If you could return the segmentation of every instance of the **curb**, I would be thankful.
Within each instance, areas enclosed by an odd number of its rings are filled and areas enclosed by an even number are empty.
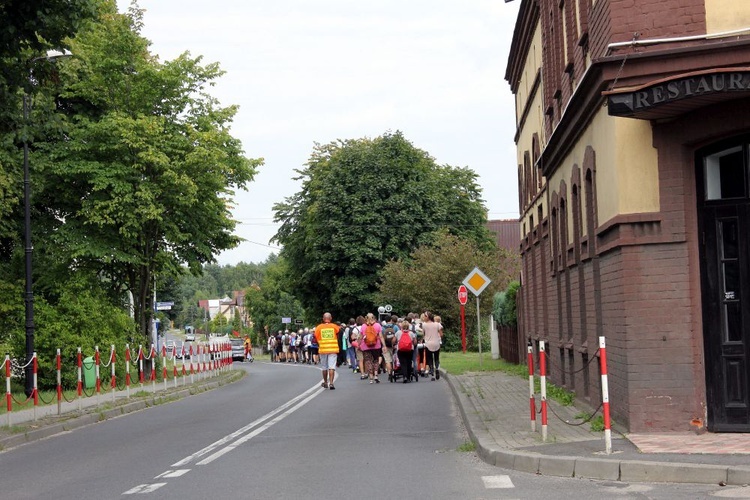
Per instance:
[[[0,439],[0,453],[9,451],[19,446],[51,437],[60,433],[67,432],[90,425],[162,404],[182,399],[189,396],[211,390],[241,380],[248,373],[243,370],[236,370],[225,380],[209,380],[199,385],[185,386],[173,392],[167,391],[154,394],[107,409],[100,409],[96,407],[87,408],[83,413],[77,416],[72,416],[64,421],[46,425],[42,422],[40,427]],[[57,418],[66,418],[64,414]],[[32,426],[35,422],[27,422]],[[78,411],[67,414],[72,415]]]
[[[542,475],[562,477],[575,477],[600,480],[610,480],[628,482],[658,482],[712,484],[740,486],[750,484],[750,467],[706,464],[629,460],[622,460],[569,456],[550,456],[539,453],[504,449],[498,446],[481,420],[474,404],[460,389],[448,373],[441,370],[454,396],[471,441],[476,445],[476,452],[484,462],[501,468]]]

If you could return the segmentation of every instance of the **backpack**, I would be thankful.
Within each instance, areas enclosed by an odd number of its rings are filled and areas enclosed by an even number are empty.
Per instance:
[[[282,338],[283,344],[288,346],[290,342],[289,335],[287,335],[285,334]]]
[[[395,337],[395,331],[393,325],[387,325],[385,329],[385,341],[386,347],[390,348],[393,347],[393,341]]]
[[[413,340],[409,331],[402,331],[402,334],[398,342],[398,347],[397,345],[398,350],[403,352],[408,351],[413,351]]]
[[[349,335],[349,344],[353,347],[358,348],[359,346],[359,340],[360,336],[359,333],[359,329],[355,326],[354,326],[350,328]]]
[[[364,339],[365,345],[369,347],[373,347],[377,344],[378,336],[376,331],[373,325],[367,325],[365,328]]]

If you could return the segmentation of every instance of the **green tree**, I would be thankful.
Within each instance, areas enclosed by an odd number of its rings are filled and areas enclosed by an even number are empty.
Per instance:
[[[282,258],[272,256],[263,264],[265,274],[261,285],[252,285],[246,289],[245,302],[251,320],[253,324],[253,345],[264,345],[267,338],[267,333],[273,333],[288,326],[282,323],[282,317],[305,318],[311,323],[310,319],[306,318],[305,311],[300,302],[288,289],[288,278],[291,273],[287,262]]]
[[[60,47],[67,38],[74,35],[85,21],[94,18],[99,0],[46,0],[42,2],[30,0],[4,0],[0,5],[0,17],[3,21],[0,31],[0,57],[12,57],[17,58],[30,51],[41,53],[51,47]]]
[[[13,222],[23,220],[21,203],[23,186],[18,180],[22,178],[21,136],[25,125],[22,121],[22,94],[27,93],[32,95],[38,90],[43,90],[44,84],[51,76],[52,66],[36,59],[44,56],[48,49],[62,49],[68,46],[67,39],[72,36],[88,21],[96,17],[99,0],[47,0],[43,2],[28,0],[3,0],[0,4],[0,91],[0,259],[7,259],[15,247],[22,239],[22,225]],[[36,85],[32,85],[32,72]]]
[[[244,334],[244,327],[243,327],[240,315],[236,314],[235,314],[232,319],[232,330],[237,332],[241,335]]]
[[[217,64],[201,65],[201,59],[185,53],[171,61],[161,62],[148,51],[149,42],[140,35],[142,12],[132,8],[129,15],[118,14],[114,2],[109,2],[98,22],[81,31],[69,44],[76,58],[61,66],[62,93],[60,106],[66,114],[65,136],[37,144],[40,153],[34,162],[45,175],[37,177],[37,205],[47,207],[47,235],[38,239],[40,252],[47,255],[50,270],[57,269],[62,276],[72,267],[89,269],[110,283],[112,295],[133,291],[138,330],[146,336],[152,309],[152,287],[155,276],[176,276],[186,270],[200,274],[203,264],[212,261],[218,252],[236,246],[241,239],[232,233],[236,225],[230,212],[234,189],[244,189],[263,161],[244,158],[240,143],[229,132],[237,107],[222,107],[205,89],[223,74]]]
[[[81,347],[84,356],[94,355],[94,347],[98,345],[104,362],[109,358],[110,345],[114,344],[121,356],[126,343],[137,344],[135,340],[135,324],[122,307],[109,301],[106,296],[97,293],[96,282],[92,277],[86,278],[84,273],[78,273],[69,280],[59,283],[54,295],[57,299],[54,303],[41,296],[35,299],[35,315],[37,322],[35,345],[39,362],[39,387],[52,388],[56,385],[55,357],[57,349],[61,349],[63,364],[69,368],[63,371],[63,384],[67,387],[75,387],[75,370],[71,369],[76,363],[76,348]],[[17,307],[0,311],[0,320],[11,332],[11,348],[16,357],[23,360],[25,353],[25,343],[23,306],[19,303]]]
[[[496,291],[503,289],[518,272],[518,259],[506,250],[494,247],[479,249],[471,239],[460,238],[442,231],[433,242],[421,246],[405,258],[388,262],[383,269],[380,287],[380,302],[393,304],[396,310],[404,313],[428,310],[441,316],[445,330],[445,347],[449,350],[460,348],[460,308],[457,298],[457,290],[464,279],[475,267],[479,267],[492,282],[480,295],[480,314],[488,314],[492,311],[493,297]],[[475,344],[476,322],[475,315],[466,314],[469,344]],[[470,299],[467,307],[468,311],[475,310],[469,306],[474,303],[474,295],[470,292]]]
[[[498,324],[502,326],[513,327],[517,326],[517,292],[520,286],[519,281],[512,281],[504,291],[500,292],[495,295],[493,311],[494,317]]]
[[[436,165],[433,158],[407,141],[399,131],[373,139],[347,140],[316,146],[305,168],[298,171],[302,186],[300,191],[274,206],[275,221],[282,224],[274,239],[284,247],[280,255],[289,263],[291,287],[308,312],[317,318],[326,310],[341,318],[373,310],[377,302],[376,296],[379,273],[388,261],[406,257],[420,245],[434,240],[436,232],[441,229],[470,238],[478,248],[489,248],[492,244],[485,226],[486,217],[475,175],[470,169]]]
[[[227,331],[227,327],[229,323],[228,319],[224,315],[218,314],[210,323],[210,329],[211,329],[210,333],[224,334],[228,333]]]

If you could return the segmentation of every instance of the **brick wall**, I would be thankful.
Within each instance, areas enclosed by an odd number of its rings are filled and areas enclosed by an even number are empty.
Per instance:
[[[638,33],[638,39],[662,38],[686,36],[705,33],[705,13],[704,0],[609,0],[611,38],[610,43],[632,40],[634,34]]]

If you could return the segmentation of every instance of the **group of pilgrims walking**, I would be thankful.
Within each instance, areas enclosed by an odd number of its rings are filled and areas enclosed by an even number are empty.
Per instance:
[[[338,367],[345,366],[371,384],[380,384],[380,374],[386,374],[389,381],[407,383],[429,376],[432,381],[439,380],[440,348],[442,344],[443,330],[440,317],[426,311],[421,314],[411,313],[402,318],[395,314],[379,322],[372,313],[352,318],[346,323],[334,323],[330,313],[324,313],[322,322],[312,329],[304,328],[297,331],[280,331],[268,338],[268,349],[274,362],[318,364],[322,372],[322,388],[334,390],[335,371]]]

